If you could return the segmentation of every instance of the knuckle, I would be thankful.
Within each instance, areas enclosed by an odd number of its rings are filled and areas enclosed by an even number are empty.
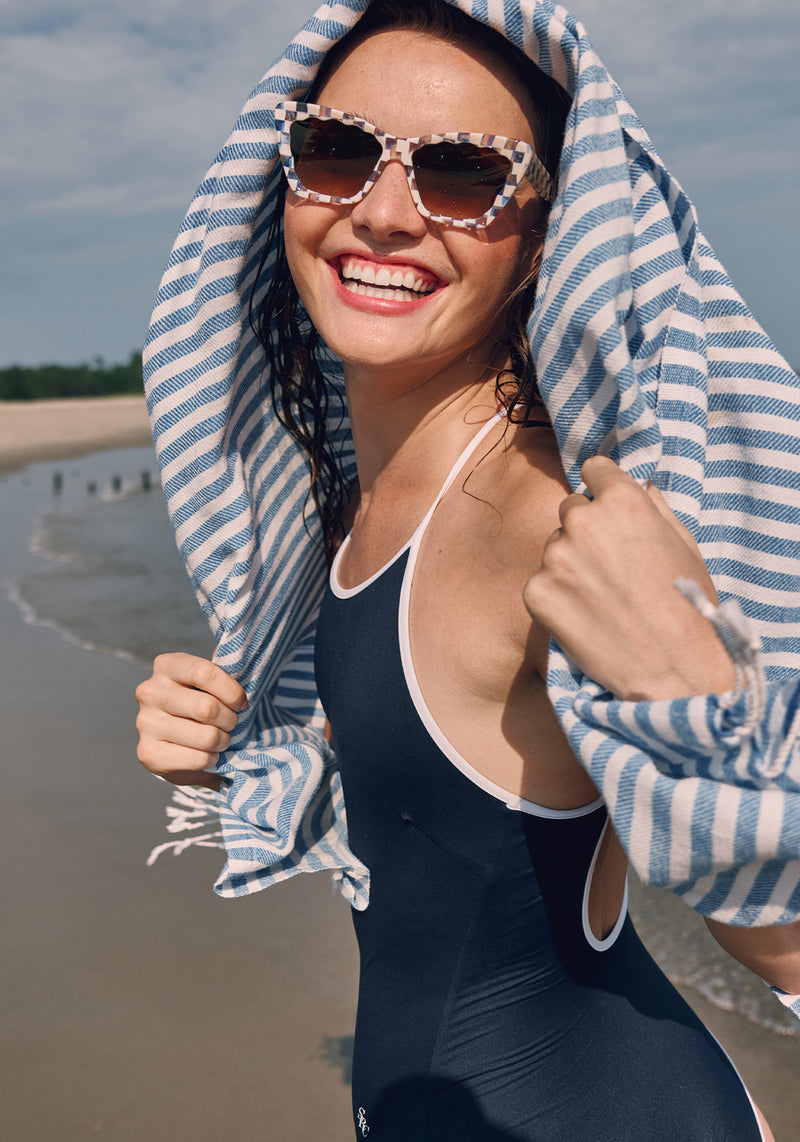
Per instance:
[[[134,696],[137,703],[141,706],[146,704],[149,700],[152,687],[152,678],[148,678],[140,683],[136,688],[134,692]]]
[[[189,670],[189,674],[192,685],[202,690],[207,689],[213,677],[214,668],[212,663],[204,659],[194,658],[191,663]]]
[[[194,720],[201,722],[210,723],[215,722],[219,715],[219,704],[214,698],[207,694],[203,693],[198,693],[194,698],[192,711]]]
[[[217,728],[212,726],[204,726],[199,736],[199,748],[205,752],[217,753],[220,748],[220,743],[222,736]]]
[[[604,497],[611,508],[629,508],[639,503],[641,490],[636,483],[619,483],[612,484],[604,490]]]
[[[146,768],[150,769],[157,765],[149,742],[145,740],[140,740],[137,747],[137,760]]]
[[[523,595],[523,600],[527,608],[532,612],[537,613],[539,605],[539,593],[535,585],[529,584],[524,588]]]
[[[592,532],[594,522],[593,513],[585,509],[577,509],[565,515],[564,520],[564,533],[571,539],[580,541]],[[552,550],[563,550],[566,544],[553,543]]]
[[[542,570],[544,574],[561,574],[568,570],[571,565],[572,557],[569,543],[563,541],[562,537],[558,537],[561,541],[556,540],[547,544],[542,554]]]

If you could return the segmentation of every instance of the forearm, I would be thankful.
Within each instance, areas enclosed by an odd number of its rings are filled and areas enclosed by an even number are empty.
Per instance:
[[[789,924],[752,928],[734,927],[706,918],[706,924],[715,939],[726,952],[771,986],[779,988],[791,994],[800,993],[800,921]]]

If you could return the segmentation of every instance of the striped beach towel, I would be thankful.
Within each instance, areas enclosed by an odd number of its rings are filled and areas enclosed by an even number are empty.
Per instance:
[[[723,922],[745,925],[784,923],[800,916],[800,389],[798,381],[746,308],[698,227],[693,205],[662,163],[637,117],[574,17],[550,0],[459,0],[457,6],[499,30],[565,87],[573,99],[530,334],[537,373],[572,487],[579,491],[582,460],[606,452],[640,481],[652,480],[698,540],[724,604],[710,611],[740,668],[741,687],[733,694],[660,702],[622,703],[579,674],[555,644],[551,648],[548,690],[573,749],[600,789],[637,874],[650,884],[670,886],[694,908]],[[228,780],[221,796],[179,789],[171,813],[176,839],[161,848],[218,843],[207,813],[218,813],[227,862],[215,887],[224,897],[248,893],[300,872],[330,869],[341,892],[358,909],[368,903],[369,873],[348,850],[345,808],[335,759],[326,740],[312,672],[315,621],[326,578],[318,524],[306,507],[307,463],[272,415],[261,351],[248,325],[247,310],[280,177],[273,112],[280,100],[303,97],[327,48],[357,22],[368,0],[325,3],[258,84],[190,207],[161,283],[146,349],[146,387],[167,504],[192,583],[217,639],[216,661],[243,683],[251,702],[218,769]],[[331,380],[331,406],[346,476],[356,474],[347,421],[335,375]]]

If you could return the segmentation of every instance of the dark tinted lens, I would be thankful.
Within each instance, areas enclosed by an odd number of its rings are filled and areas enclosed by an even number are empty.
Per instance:
[[[418,191],[425,207],[433,213],[456,219],[467,219],[481,217],[491,208],[497,196],[504,188],[512,161],[490,148],[482,148],[466,143],[442,142],[421,147],[413,155],[413,164]]]
[[[366,133],[356,126],[343,124],[339,121],[311,118],[293,122],[290,127],[290,141],[296,174],[303,186],[318,193],[343,198],[351,198],[361,190],[375,166],[381,153],[381,147],[376,138]]]

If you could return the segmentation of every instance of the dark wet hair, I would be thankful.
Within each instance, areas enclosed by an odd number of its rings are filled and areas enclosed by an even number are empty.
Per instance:
[[[287,262],[283,238],[283,214],[285,182],[280,187],[253,294],[264,294],[257,304],[251,299],[250,322],[265,351],[271,396],[277,417],[307,455],[310,471],[310,495],[321,519],[326,557],[330,560],[341,536],[340,519],[351,493],[342,476],[328,424],[330,374],[326,376],[326,349],[299,299]],[[555,182],[569,101],[565,91],[504,37],[443,0],[374,0],[353,29],[329,51],[306,98],[310,103],[344,55],[375,32],[399,29],[423,32],[466,49],[492,53],[504,60],[531,98],[534,136],[538,155]],[[539,251],[529,273],[510,298],[507,324],[510,367],[497,376],[495,387],[498,405],[507,408],[510,420],[519,423],[547,423],[546,413],[539,396],[527,335],[527,324],[533,305],[541,255]],[[543,239],[550,207],[542,203],[537,229],[531,237]]]

